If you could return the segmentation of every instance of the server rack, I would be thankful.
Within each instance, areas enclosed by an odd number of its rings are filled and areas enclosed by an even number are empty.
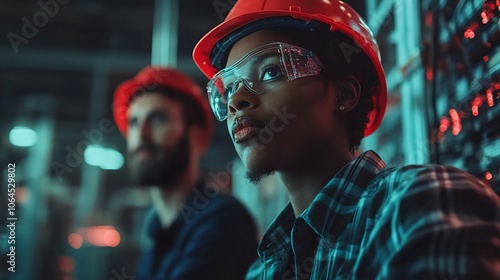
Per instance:
[[[368,24],[373,30],[381,46],[382,60],[387,76],[389,88],[389,104],[386,116],[378,132],[366,139],[364,147],[376,149],[390,165],[417,163],[435,163],[454,166],[464,169],[481,179],[500,194],[500,0],[444,0],[438,1],[366,0],[367,10],[372,12],[367,15]]]

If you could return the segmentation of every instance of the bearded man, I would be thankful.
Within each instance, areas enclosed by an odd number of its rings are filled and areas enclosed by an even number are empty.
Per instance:
[[[154,214],[148,226],[148,233],[153,241],[153,246],[144,253],[139,263],[137,271],[137,279],[184,279],[232,279],[243,279],[248,267],[256,258],[256,227],[251,217],[244,207],[231,195],[210,188],[202,180],[200,174],[199,160],[208,148],[213,128],[213,122],[211,112],[201,90],[189,77],[175,69],[155,67],[146,67],[133,78],[123,82],[117,87],[114,97],[114,117],[118,127],[127,140],[128,164],[132,178],[137,184],[146,186],[150,191],[154,208]]]

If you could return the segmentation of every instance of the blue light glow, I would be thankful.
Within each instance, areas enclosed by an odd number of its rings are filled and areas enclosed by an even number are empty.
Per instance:
[[[17,126],[13,128],[12,129],[9,134],[9,141],[14,145],[20,147],[29,147],[35,145],[37,141],[37,132],[32,129],[28,127],[22,126]]]
[[[97,166],[102,169],[111,170],[117,170],[121,168],[124,164],[124,159],[123,155],[119,152],[115,150],[110,148],[106,148],[98,145],[88,145],[84,153],[84,158],[86,163],[93,166]]]

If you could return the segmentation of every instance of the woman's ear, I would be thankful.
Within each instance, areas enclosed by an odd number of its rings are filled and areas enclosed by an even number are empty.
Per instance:
[[[349,112],[353,110],[357,106],[359,99],[361,91],[361,86],[357,78],[353,75],[349,75],[343,79],[340,85],[340,94],[337,99],[337,112],[341,113],[345,112]]]

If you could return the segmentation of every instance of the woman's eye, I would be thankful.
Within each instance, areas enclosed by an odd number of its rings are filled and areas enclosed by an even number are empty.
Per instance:
[[[271,66],[267,66],[263,69],[261,81],[267,81],[272,80],[278,78],[282,76],[282,73],[280,67],[275,65],[269,65]]]

